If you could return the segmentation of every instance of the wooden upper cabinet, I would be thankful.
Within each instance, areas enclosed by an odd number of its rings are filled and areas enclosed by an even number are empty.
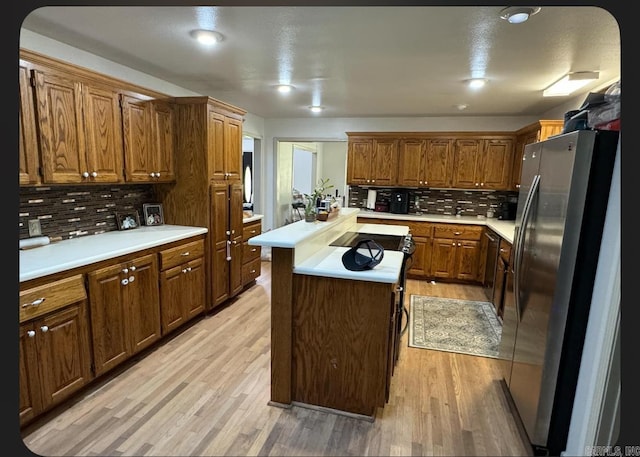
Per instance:
[[[372,139],[368,138],[349,138],[348,144],[347,173],[347,184],[353,185],[364,184],[370,184],[370,171],[372,155]]]
[[[382,186],[397,185],[398,167],[398,148],[399,140],[395,138],[350,138],[348,145],[347,174],[347,183],[351,185],[356,185],[360,184],[367,185]]]
[[[511,174],[511,180],[510,189],[517,191],[520,187],[520,182],[522,167],[522,162],[524,155],[524,147],[528,144],[545,140],[551,136],[556,135],[561,133],[564,126],[564,120],[541,120],[522,128],[516,132],[516,143],[514,153],[513,164]]]
[[[210,174],[212,180],[241,181],[242,175],[242,120],[232,118],[215,111],[215,107],[209,105],[208,112],[208,142]]]
[[[107,86],[82,82],[64,74],[34,70],[36,99],[36,118],[39,126],[44,183],[64,183],[68,184],[84,182],[105,183],[122,182],[122,126],[118,95],[118,91]]]
[[[174,165],[174,134],[173,113],[171,104],[144,96],[122,95],[122,108],[124,139],[124,149],[125,177],[127,182],[169,182],[175,180]]]
[[[455,140],[454,165],[452,187],[457,188],[489,189],[494,190],[507,190],[510,186],[511,169],[513,160],[513,139],[481,139],[470,138]]]
[[[421,139],[402,139],[399,143],[399,157],[398,180],[398,184],[402,186],[417,187],[424,186],[426,162],[426,148],[427,140]]]
[[[511,183],[511,171],[513,160],[513,140],[509,139],[497,139],[493,140],[484,140],[482,160],[481,188],[485,188],[499,190],[509,190]]]
[[[480,183],[479,178],[481,164],[482,140],[476,139],[457,139],[454,144],[454,167],[452,183],[452,187],[457,188],[479,188]]]
[[[430,187],[451,187],[453,164],[453,151],[451,139],[431,139],[427,140],[425,152],[425,162],[424,185]]]
[[[40,180],[38,172],[39,156],[34,101],[30,70],[27,63],[21,60],[19,67],[19,92],[20,98],[19,111],[19,185],[29,185],[38,184]]]

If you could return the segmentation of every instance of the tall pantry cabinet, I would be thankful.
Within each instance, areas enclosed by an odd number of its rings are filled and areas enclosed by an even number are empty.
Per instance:
[[[242,291],[242,174],[242,122],[246,111],[209,97],[181,97],[173,99],[176,131],[175,183],[157,185],[156,190],[159,200],[164,204],[165,223],[207,227],[209,231],[205,257],[208,277],[207,283],[208,311]]]

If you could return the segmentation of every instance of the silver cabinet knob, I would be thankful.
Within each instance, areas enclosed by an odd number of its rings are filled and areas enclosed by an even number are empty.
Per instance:
[[[187,273],[187,269],[185,268],[181,270],[183,274],[186,273]]]
[[[88,172],[86,172],[86,171],[82,173],[82,177],[87,178],[90,176]]]
[[[134,276],[130,276],[129,279],[129,283],[133,282],[135,281],[135,277]]]
[[[123,268],[122,271],[122,273],[127,274],[128,274],[129,270],[128,268]]]
[[[41,327],[41,331],[44,333],[48,332],[49,328],[48,326],[44,325],[42,326]]]
[[[135,266],[131,266],[130,268],[130,272],[131,270],[132,272],[136,270],[136,267]]]
[[[35,332],[35,331],[31,330],[27,331],[27,337],[33,338],[35,336]]]
[[[156,178],[159,178],[160,176],[160,172],[156,172]]]
[[[125,286],[128,285],[129,281],[127,278],[125,278],[121,280],[121,284]]]
[[[461,243],[458,243],[457,246],[460,247],[461,245]]]
[[[95,178],[96,177],[98,176],[98,173],[94,171],[91,173],[91,177]]]

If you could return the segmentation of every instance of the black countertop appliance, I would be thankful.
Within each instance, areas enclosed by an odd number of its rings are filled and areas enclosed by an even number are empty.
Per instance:
[[[389,212],[396,214],[408,214],[409,210],[409,195],[407,190],[395,190],[391,192],[390,205]]]
[[[501,203],[500,208],[498,214],[498,219],[503,220],[515,220],[516,218],[517,205],[517,201],[505,201]]]

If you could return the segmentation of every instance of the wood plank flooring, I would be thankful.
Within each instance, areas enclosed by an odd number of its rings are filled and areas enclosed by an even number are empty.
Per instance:
[[[500,375],[492,359],[409,347],[404,333],[399,364],[392,379],[389,403],[377,411],[374,423],[330,413],[298,407],[287,409],[267,405],[270,398],[270,311],[271,263],[263,261],[262,272],[256,284],[215,314],[204,317],[146,355],[98,384],[67,407],[22,430],[25,447],[38,455],[105,456],[212,456],[217,455],[326,456],[404,456],[415,455],[510,456],[532,455],[530,447],[521,439],[498,380]],[[481,287],[408,280],[406,298],[413,294],[443,296],[484,301]]]

